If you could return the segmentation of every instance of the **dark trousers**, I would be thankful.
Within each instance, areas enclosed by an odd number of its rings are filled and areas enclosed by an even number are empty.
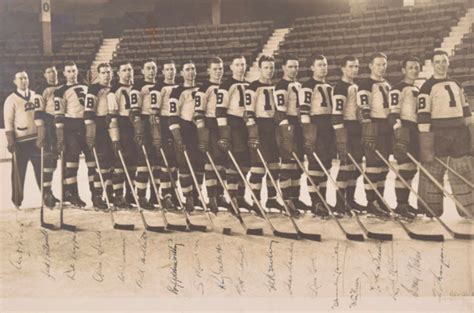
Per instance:
[[[20,206],[23,200],[24,188],[24,184],[27,167],[29,161],[31,161],[33,166],[37,183],[39,188],[41,183],[41,167],[40,152],[36,145],[35,140],[30,140],[22,142],[17,142],[15,150],[17,163],[15,165],[12,157],[12,201],[16,206]],[[32,186],[27,186],[27,190]]]

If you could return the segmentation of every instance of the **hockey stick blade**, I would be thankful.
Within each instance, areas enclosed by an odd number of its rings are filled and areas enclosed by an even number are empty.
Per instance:
[[[247,235],[250,235],[263,236],[264,233],[262,228],[248,228],[246,232]]]
[[[294,239],[296,240],[300,239],[299,234],[300,233],[291,233],[279,231],[275,229],[274,231],[273,229],[273,235],[279,237],[290,239]]]
[[[297,231],[299,232],[297,233],[300,238],[315,241],[321,241],[321,235],[319,234],[311,234],[305,233],[301,231]],[[362,242],[363,240],[364,239],[362,235]]]
[[[393,236],[392,234],[384,233],[376,233],[371,231],[367,231],[366,236],[370,239],[381,241],[391,241],[393,240]]]
[[[114,229],[122,230],[126,230],[133,231],[135,229],[135,225],[133,224],[121,224],[115,223],[113,226]]]
[[[69,231],[74,232],[77,230],[77,227],[74,225],[62,223],[60,227],[61,229]]]
[[[43,221],[41,223],[41,227],[52,230],[55,230],[56,228],[54,224],[47,223]]]
[[[432,235],[430,234],[421,234],[415,233],[411,231],[408,231],[408,236],[412,239],[417,240],[428,241],[439,242],[443,242],[444,240],[444,236],[441,234],[437,235],[437,234]]]
[[[195,231],[206,232],[207,230],[207,226],[203,225],[198,225],[191,223],[191,222],[188,216],[186,216],[186,221],[190,230]]]
[[[169,230],[182,231],[187,231],[188,228],[187,225],[181,225],[168,223],[167,227]]]
[[[452,232],[452,236],[456,239],[467,240],[474,240],[474,234],[469,234],[454,232]]]

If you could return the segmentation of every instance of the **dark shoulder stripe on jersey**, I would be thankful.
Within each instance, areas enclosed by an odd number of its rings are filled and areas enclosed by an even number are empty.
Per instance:
[[[276,90],[282,90],[287,91],[288,89],[288,87],[290,83],[291,82],[284,79],[282,79],[276,84],[275,89]]]
[[[88,88],[88,94],[93,94],[91,95],[97,96],[100,90],[105,87],[98,83],[96,83],[92,85]]]
[[[135,82],[132,88],[132,90],[136,90],[141,91],[141,90],[146,83],[144,80],[140,80],[136,82]]]
[[[367,91],[372,92],[372,85],[377,82],[370,78],[366,78],[368,79],[364,79],[360,82],[358,90],[361,91]]]
[[[340,80],[338,81],[337,81],[334,87],[334,95],[341,95],[347,97],[348,95],[348,89],[351,84],[348,83],[341,80]]]
[[[311,78],[309,79],[303,83],[302,88],[308,88],[313,89],[317,83],[317,81],[313,78]]]
[[[424,82],[420,89],[420,94],[430,94],[432,89],[435,84],[440,82],[432,77],[430,78]]]

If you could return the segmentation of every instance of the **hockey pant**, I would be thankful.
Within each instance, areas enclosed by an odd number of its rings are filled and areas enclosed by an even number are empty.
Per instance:
[[[197,128],[193,122],[180,119],[180,125],[183,142],[191,162],[191,165],[196,176],[198,183],[201,189],[204,176],[204,165],[205,155],[199,151],[198,147]],[[198,194],[194,187],[193,179],[188,166],[187,165],[179,168],[179,179],[184,197],[192,195],[196,200],[198,195]]]
[[[415,175],[417,171],[416,166],[406,155],[405,157],[396,160],[397,164],[398,171],[401,177],[403,177],[406,182],[411,185],[412,180]],[[402,120],[402,126],[408,128],[410,137],[407,151],[416,158],[418,158],[419,140],[418,141],[419,132],[418,134],[417,124],[409,121]],[[398,204],[407,204],[408,202],[410,191],[401,180],[397,175],[395,182],[395,192]]]
[[[250,168],[250,154],[247,142],[248,134],[243,118],[231,115],[227,116],[228,125],[231,127],[231,151],[244,175],[246,176]],[[244,197],[245,193],[245,184],[241,179],[237,170],[232,162],[227,162],[228,166],[226,169],[227,187],[231,197]]]
[[[96,126],[95,148],[96,150],[97,156],[104,182],[106,186],[106,191],[111,201],[113,194],[112,171],[112,167],[114,160],[114,154],[112,149],[112,145],[108,131],[108,128],[104,117],[100,116],[95,118]],[[102,194],[103,192],[102,184],[98,172],[98,166],[94,177],[94,188],[98,194]]]
[[[206,119],[205,124],[209,131],[209,144],[208,149],[209,153],[213,159],[217,170],[225,182],[226,176],[227,158],[225,154],[219,148],[217,143],[219,138],[218,132],[217,123],[215,119]],[[216,197],[224,194],[223,188],[218,181],[217,176],[206,156],[205,169],[205,178],[207,193],[208,197]]]
[[[300,196],[300,182],[301,176],[303,172],[299,167],[296,161],[292,158],[287,160],[282,158],[280,171],[279,184],[285,199],[291,199],[289,198],[298,199]],[[297,155],[300,160],[302,160],[304,156],[302,146],[303,142],[303,138],[302,129],[297,117],[298,116],[288,116],[288,120],[290,124],[294,126],[294,141],[293,150]]]
[[[163,115],[160,119],[162,142],[162,147],[167,161],[170,168],[171,174],[175,182],[179,181],[178,180],[176,159],[176,156],[174,148],[173,139],[171,133],[169,129],[169,117]],[[173,194],[177,197],[179,195],[175,195],[171,181],[169,176],[168,169],[165,164],[163,159],[161,156],[161,152],[157,151],[158,158],[158,164],[160,167],[160,171],[161,193],[163,197],[169,194]]]

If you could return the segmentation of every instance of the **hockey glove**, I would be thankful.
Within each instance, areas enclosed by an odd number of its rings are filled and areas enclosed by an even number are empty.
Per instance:
[[[143,144],[144,130],[144,124],[140,116],[137,116],[133,117],[132,121],[134,132],[134,141],[140,148]]]
[[[89,149],[92,150],[92,149],[95,145],[96,131],[96,125],[94,121],[90,120],[88,121],[87,121],[85,125],[86,131],[86,143]]]
[[[64,136],[64,125],[60,125],[62,126],[56,126],[55,130],[56,134],[56,138],[57,142],[56,146],[57,148],[57,152],[60,153],[65,151]]]
[[[40,149],[45,146],[45,128],[44,124],[38,124],[37,126],[36,124],[37,133],[36,146]]]
[[[408,146],[410,141],[410,133],[408,128],[404,127],[400,127],[396,129],[395,129],[394,133],[395,141],[394,145],[393,152],[395,159],[399,161],[401,160],[405,160],[406,158],[406,154],[408,150]]]
[[[231,127],[227,125],[223,125],[218,127],[218,132],[219,138],[217,144],[220,150],[226,153],[230,148],[231,144]]]
[[[348,149],[348,136],[347,129],[343,127],[341,128],[335,129],[336,148],[340,161],[345,163],[347,161]]]
[[[208,151],[209,145],[209,129],[205,127],[199,127],[197,128],[198,144],[198,148],[201,152],[205,153]]]
[[[255,124],[247,126],[248,134],[248,144],[249,148],[253,150],[257,150],[260,146],[259,135],[258,126]]]
[[[173,137],[176,155],[176,159],[178,164],[180,168],[186,168],[187,164],[186,161],[184,154],[185,147],[183,141],[180,128],[175,128],[170,130]]]
[[[362,132],[362,142],[363,148],[367,151],[375,152],[376,148],[377,139],[378,131],[378,125],[372,122],[363,122],[362,124],[361,122]]]
[[[10,153],[13,153],[15,150],[16,142],[15,138],[15,134],[14,131],[8,131],[6,132],[7,144],[7,148]]]
[[[294,137],[294,126],[290,124],[283,124],[278,127],[277,134],[277,140],[278,146],[280,153],[281,158],[285,160],[288,160],[292,158],[293,147]]]
[[[308,157],[311,156],[315,149],[317,138],[317,125],[312,123],[304,123],[302,124],[303,136],[303,148]]]
[[[152,115],[150,117],[150,126],[151,130],[152,144],[157,150],[161,149],[162,145],[161,131],[160,128],[159,120],[158,116]]]
[[[419,138],[420,148],[419,153],[420,161],[423,162],[430,162],[434,161],[434,133],[432,132],[420,132],[419,134]]]
[[[108,130],[110,138],[112,142],[112,147],[114,151],[116,157],[118,157],[118,151],[120,148],[120,138],[118,124],[117,118],[113,117],[111,117],[109,122],[109,126]]]

